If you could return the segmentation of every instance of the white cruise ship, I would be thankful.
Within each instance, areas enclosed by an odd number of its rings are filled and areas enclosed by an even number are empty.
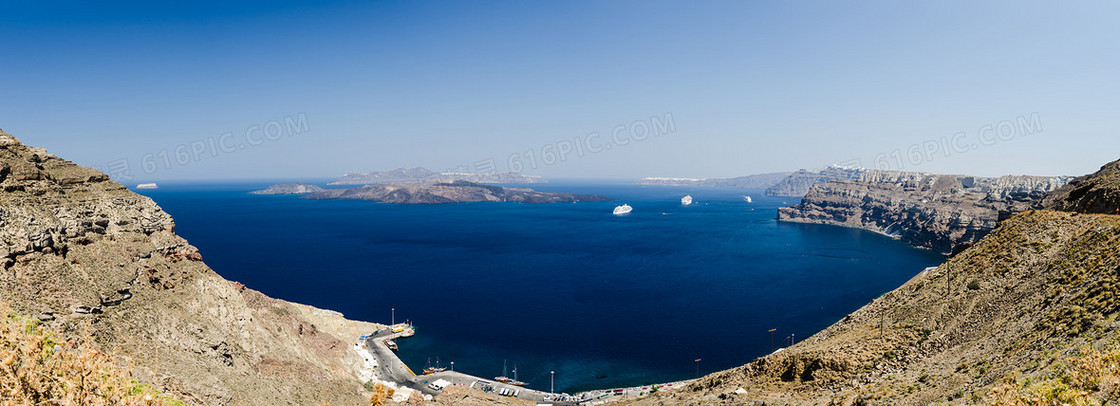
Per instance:
[[[693,198],[689,195],[685,195],[681,200],[681,204],[685,206],[692,204],[693,200]]]
[[[632,211],[632,207],[627,204],[623,204],[623,205],[618,206],[613,210],[613,214],[616,215],[624,215],[629,213]]]

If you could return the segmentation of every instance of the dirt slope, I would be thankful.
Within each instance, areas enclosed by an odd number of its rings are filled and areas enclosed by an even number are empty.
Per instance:
[[[44,150],[24,145],[0,130],[0,299],[10,303],[13,311],[42,319],[48,328],[74,336],[91,335],[94,346],[129,363],[140,381],[152,383],[158,390],[197,405],[255,405],[322,404],[349,405],[365,403],[369,397],[354,376],[361,360],[349,347],[361,332],[372,331],[375,325],[345,320],[340,314],[273,299],[219,276],[204,264],[200,252],[174,233],[174,221],[150,199],[131,192],[99,172],[50,155]]]

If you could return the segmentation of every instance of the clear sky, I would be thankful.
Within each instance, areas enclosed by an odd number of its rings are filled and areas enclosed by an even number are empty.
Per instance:
[[[1017,174],[1083,174],[1120,157],[1120,7],[1114,2],[1009,2],[513,1],[431,2],[189,2],[153,7],[154,2],[6,1],[0,7],[0,127],[28,143],[121,178],[126,169],[134,180],[333,177],[348,172],[419,166],[435,169],[514,169],[555,178],[724,177],[846,163],[870,167],[984,175]]]

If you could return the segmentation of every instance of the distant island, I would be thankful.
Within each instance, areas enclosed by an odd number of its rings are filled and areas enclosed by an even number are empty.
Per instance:
[[[432,181],[397,184],[378,184],[346,189],[326,189],[306,195],[307,199],[351,199],[400,204],[430,204],[472,202],[501,202],[546,203],[614,200],[609,197],[598,195],[546,192],[525,188],[511,188],[488,185],[463,180],[449,181]]]
[[[325,189],[319,186],[302,183],[286,183],[273,185],[266,189],[250,192],[251,194],[266,195],[300,194],[306,194],[324,191]]]
[[[779,172],[744,176],[740,177],[728,178],[699,179],[695,178],[651,177],[642,178],[636,181],[635,184],[642,185],[675,186],[711,187],[720,188],[755,189],[765,189],[775,185],[781,182],[792,174],[792,172]]]
[[[510,184],[533,183],[548,183],[543,177],[523,175],[515,172],[497,173],[436,172],[420,167],[414,168],[400,168],[389,170],[364,173],[347,173],[341,178],[329,184],[332,185],[360,185],[381,184],[412,183],[428,181],[451,181],[462,180],[477,183],[495,183]]]

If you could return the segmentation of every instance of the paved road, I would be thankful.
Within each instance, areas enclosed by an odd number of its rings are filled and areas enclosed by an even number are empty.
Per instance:
[[[395,353],[384,345],[385,340],[396,339],[412,335],[411,330],[407,329],[403,332],[392,333],[390,329],[383,329],[368,337],[366,343],[367,348],[378,361],[377,372],[379,379],[393,382],[429,395],[436,395],[440,392],[432,389],[427,385],[438,379],[444,379],[454,385],[469,387],[476,389],[497,393],[502,389],[519,390],[518,398],[541,403],[548,403],[558,405],[578,405],[576,399],[569,397],[563,401],[559,400],[551,394],[530,389],[506,384],[457,372],[447,371],[430,375],[416,375],[397,357]]]

